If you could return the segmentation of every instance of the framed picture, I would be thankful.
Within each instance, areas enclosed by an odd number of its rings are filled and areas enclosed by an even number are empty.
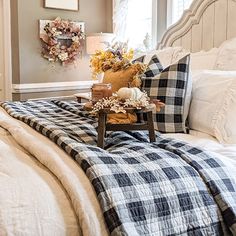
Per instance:
[[[44,0],[44,7],[47,8],[59,9],[63,10],[78,11],[79,9],[79,0]]]

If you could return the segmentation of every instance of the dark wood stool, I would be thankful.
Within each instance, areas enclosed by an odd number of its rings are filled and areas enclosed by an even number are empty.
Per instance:
[[[149,132],[149,136],[150,142],[155,142],[156,138],[154,128],[153,118],[152,114],[152,110],[143,109],[137,110],[126,108],[128,109],[125,109],[127,113],[131,113],[135,112],[138,116],[142,116],[145,112],[147,116],[147,121],[140,122],[129,124],[113,124],[107,123],[107,114],[115,114],[115,112],[111,111],[109,110],[111,109],[103,109],[99,111],[98,116],[98,137],[97,146],[101,148],[104,148],[104,138],[106,134],[106,131],[121,131],[142,130],[148,130]]]

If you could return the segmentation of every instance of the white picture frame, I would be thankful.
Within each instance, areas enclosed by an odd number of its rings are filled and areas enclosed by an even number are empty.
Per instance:
[[[77,11],[79,10],[79,0],[44,0],[44,7],[47,8],[62,10]]]

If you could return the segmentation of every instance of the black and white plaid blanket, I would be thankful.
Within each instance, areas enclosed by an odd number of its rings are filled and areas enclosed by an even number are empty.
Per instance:
[[[213,235],[236,234],[236,183],[227,173],[226,167],[220,161],[202,150],[172,139],[163,139],[158,134],[156,143],[150,143],[146,132],[114,132],[107,138],[105,150],[96,147],[96,121],[88,116],[86,112],[82,111],[82,106],[74,102],[66,102],[58,101],[46,102],[41,101],[37,102],[29,102],[3,103],[2,107],[13,117],[22,121],[49,138],[68,153],[71,157],[79,163],[94,187],[102,209],[106,223],[111,235]]]

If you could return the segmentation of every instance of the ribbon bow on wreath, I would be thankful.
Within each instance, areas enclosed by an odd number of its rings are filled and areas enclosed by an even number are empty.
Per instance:
[[[47,23],[44,27],[44,32],[40,34],[40,36],[42,43],[42,56],[48,60],[48,61],[53,62],[60,61],[63,65],[75,63],[77,58],[82,52],[82,43],[85,39],[85,35],[81,28],[82,27],[78,23],[67,20],[63,20],[58,17],[56,19]]]

